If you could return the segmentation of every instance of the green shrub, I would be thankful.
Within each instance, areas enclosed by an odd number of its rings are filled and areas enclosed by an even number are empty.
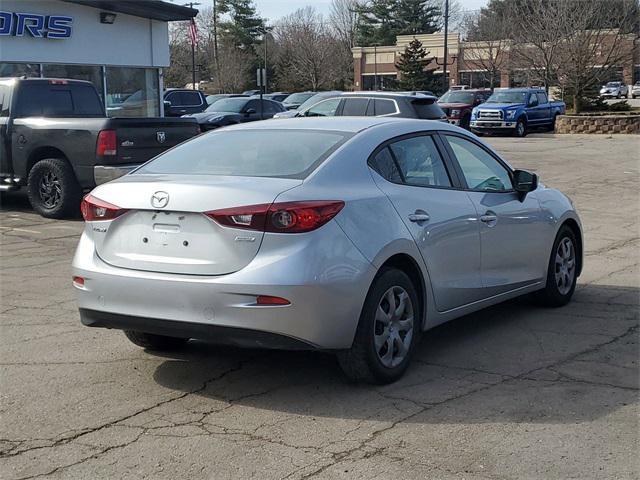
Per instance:
[[[616,102],[609,105],[608,106],[608,110],[611,111],[615,112],[626,111],[631,111],[632,107],[631,106],[626,100],[621,100],[623,101]]]

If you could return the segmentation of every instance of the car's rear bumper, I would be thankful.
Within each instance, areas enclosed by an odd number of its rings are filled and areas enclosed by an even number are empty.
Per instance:
[[[89,234],[83,234],[74,259],[73,275],[84,278],[84,287],[75,284],[79,309],[85,312],[83,322],[90,325],[134,330],[143,327],[151,333],[182,326],[190,338],[211,338],[220,327],[245,330],[286,337],[295,343],[323,349],[348,348],[352,342],[366,294],[375,274],[375,269],[354,246],[337,224],[332,221],[310,235],[265,235],[260,251],[251,263],[239,271],[231,274],[214,276],[161,273],[119,268],[108,264],[98,257]],[[258,295],[281,297],[291,301],[288,306],[263,306],[255,304]]]

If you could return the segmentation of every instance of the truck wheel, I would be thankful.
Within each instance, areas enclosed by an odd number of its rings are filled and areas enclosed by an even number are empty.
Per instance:
[[[471,115],[465,115],[462,119],[460,123],[460,127],[464,129],[469,130],[470,128]]]
[[[64,159],[49,158],[38,161],[30,170],[27,181],[27,192],[30,203],[34,210],[44,217],[58,219],[75,215],[79,212],[79,206],[82,196],[82,190],[71,167]]]
[[[527,127],[526,122],[523,118],[519,118],[517,122],[514,132],[515,136],[520,137],[525,137],[527,134]]]

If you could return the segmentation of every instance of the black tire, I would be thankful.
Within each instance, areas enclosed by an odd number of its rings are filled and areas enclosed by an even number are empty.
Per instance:
[[[393,268],[385,268],[380,271],[374,280],[367,295],[361,314],[353,343],[350,349],[342,351],[337,354],[340,365],[347,377],[353,381],[380,384],[386,384],[398,380],[406,370],[421,330],[421,308],[415,288],[411,280],[403,271]],[[413,328],[409,346],[403,360],[397,365],[392,367],[384,366],[375,348],[376,312],[386,292],[395,287],[399,287],[407,293],[411,302],[413,317]],[[392,340],[393,349],[396,348]]]
[[[549,258],[548,271],[545,288],[534,293],[534,297],[538,304],[546,307],[550,307],[554,308],[566,305],[571,299],[575,291],[577,280],[578,254],[576,237],[572,229],[564,224],[559,231],[554,242],[552,250]],[[574,262],[573,279],[570,288],[567,292],[561,292],[556,281],[556,255],[559,245],[566,237],[570,240],[574,253]]]
[[[520,117],[517,121],[516,126],[513,132],[514,136],[521,138],[526,136],[528,132],[527,131],[527,123],[525,119]]]
[[[82,198],[82,190],[70,165],[63,159],[49,158],[38,161],[30,170],[27,181],[27,192],[30,203],[34,210],[44,217],[58,219],[78,215],[80,202]]]
[[[470,126],[471,116],[468,114],[462,118],[462,119],[460,123],[460,127],[467,130],[470,130]]]
[[[181,348],[187,343],[189,339],[165,336],[129,330],[125,330],[124,333],[129,340],[136,345],[143,348],[153,350],[175,350]]]
[[[552,122],[549,127],[549,131],[554,132],[556,128],[556,125],[557,119],[559,115],[557,114],[555,114],[553,118]]]

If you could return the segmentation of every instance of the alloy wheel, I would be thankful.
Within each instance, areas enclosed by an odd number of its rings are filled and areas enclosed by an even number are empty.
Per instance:
[[[556,285],[560,294],[565,295],[571,291],[575,276],[575,249],[570,238],[564,237],[558,245],[555,260],[555,273]]]
[[[62,188],[59,180],[53,171],[48,171],[42,175],[39,184],[39,194],[45,208],[51,209],[56,207],[60,201],[62,193]]]
[[[413,336],[414,310],[410,296],[405,289],[399,286],[394,286],[387,290],[380,300],[376,313],[375,319],[374,338],[376,354],[381,362],[385,367],[392,368],[401,364],[409,352]]]

